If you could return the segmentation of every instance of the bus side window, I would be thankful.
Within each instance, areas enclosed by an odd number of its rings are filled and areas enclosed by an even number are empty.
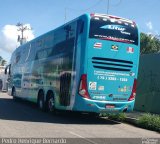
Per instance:
[[[7,75],[7,73],[8,65],[5,69],[5,73],[3,74]]]
[[[4,72],[5,75],[9,74],[10,75],[11,74],[10,70],[11,68],[11,64],[9,65],[7,65]]]
[[[80,31],[79,32],[80,34],[83,33],[84,27],[84,21],[80,20],[78,20],[78,26]]]
[[[18,52],[16,54],[15,60],[15,64],[19,63],[19,62],[21,58],[21,54],[22,53]]]
[[[64,27],[64,31],[66,32],[66,39],[67,41],[70,37],[70,32],[72,31],[72,27],[69,25],[68,25]]]
[[[11,63],[9,66],[9,70],[8,74],[11,75]]]

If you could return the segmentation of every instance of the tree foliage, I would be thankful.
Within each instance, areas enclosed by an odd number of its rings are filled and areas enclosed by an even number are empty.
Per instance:
[[[141,33],[140,37],[140,41],[141,47],[140,45],[141,49],[141,54],[155,53],[159,53],[160,51],[160,40],[152,35],[148,35],[144,33]]]
[[[6,65],[7,61],[5,60],[0,56],[0,66],[2,66]]]

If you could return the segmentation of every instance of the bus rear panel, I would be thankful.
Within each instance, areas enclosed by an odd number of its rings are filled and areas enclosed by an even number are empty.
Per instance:
[[[75,108],[84,111],[93,111],[98,113],[103,112],[129,112],[133,110],[136,93],[136,89],[137,75],[139,59],[139,39],[137,26],[134,22],[117,17],[110,16],[104,15],[95,15],[90,16],[90,23],[89,34],[86,59],[86,69],[85,73],[81,75],[79,91],[79,96],[76,101]]]

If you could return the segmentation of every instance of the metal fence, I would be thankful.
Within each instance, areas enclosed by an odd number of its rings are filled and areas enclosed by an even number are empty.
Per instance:
[[[135,104],[135,110],[137,110],[147,112],[160,114],[160,54],[145,54],[140,57],[140,61],[138,79],[137,90],[137,94]]]

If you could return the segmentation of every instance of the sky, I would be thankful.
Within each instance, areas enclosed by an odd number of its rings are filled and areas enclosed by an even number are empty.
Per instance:
[[[20,33],[17,31],[18,27],[16,26],[18,22],[23,23],[29,30],[25,31],[24,36],[28,41],[56,28],[57,27],[85,13],[101,13],[106,14],[108,11],[108,14],[122,17],[130,19],[134,21],[138,24],[140,32],[156,35],[160,35],[160,13],[159,15],[160,0],[0,0],[0,54],[3,58],[9,62],[12,53],[19,45],[17,38]]]

